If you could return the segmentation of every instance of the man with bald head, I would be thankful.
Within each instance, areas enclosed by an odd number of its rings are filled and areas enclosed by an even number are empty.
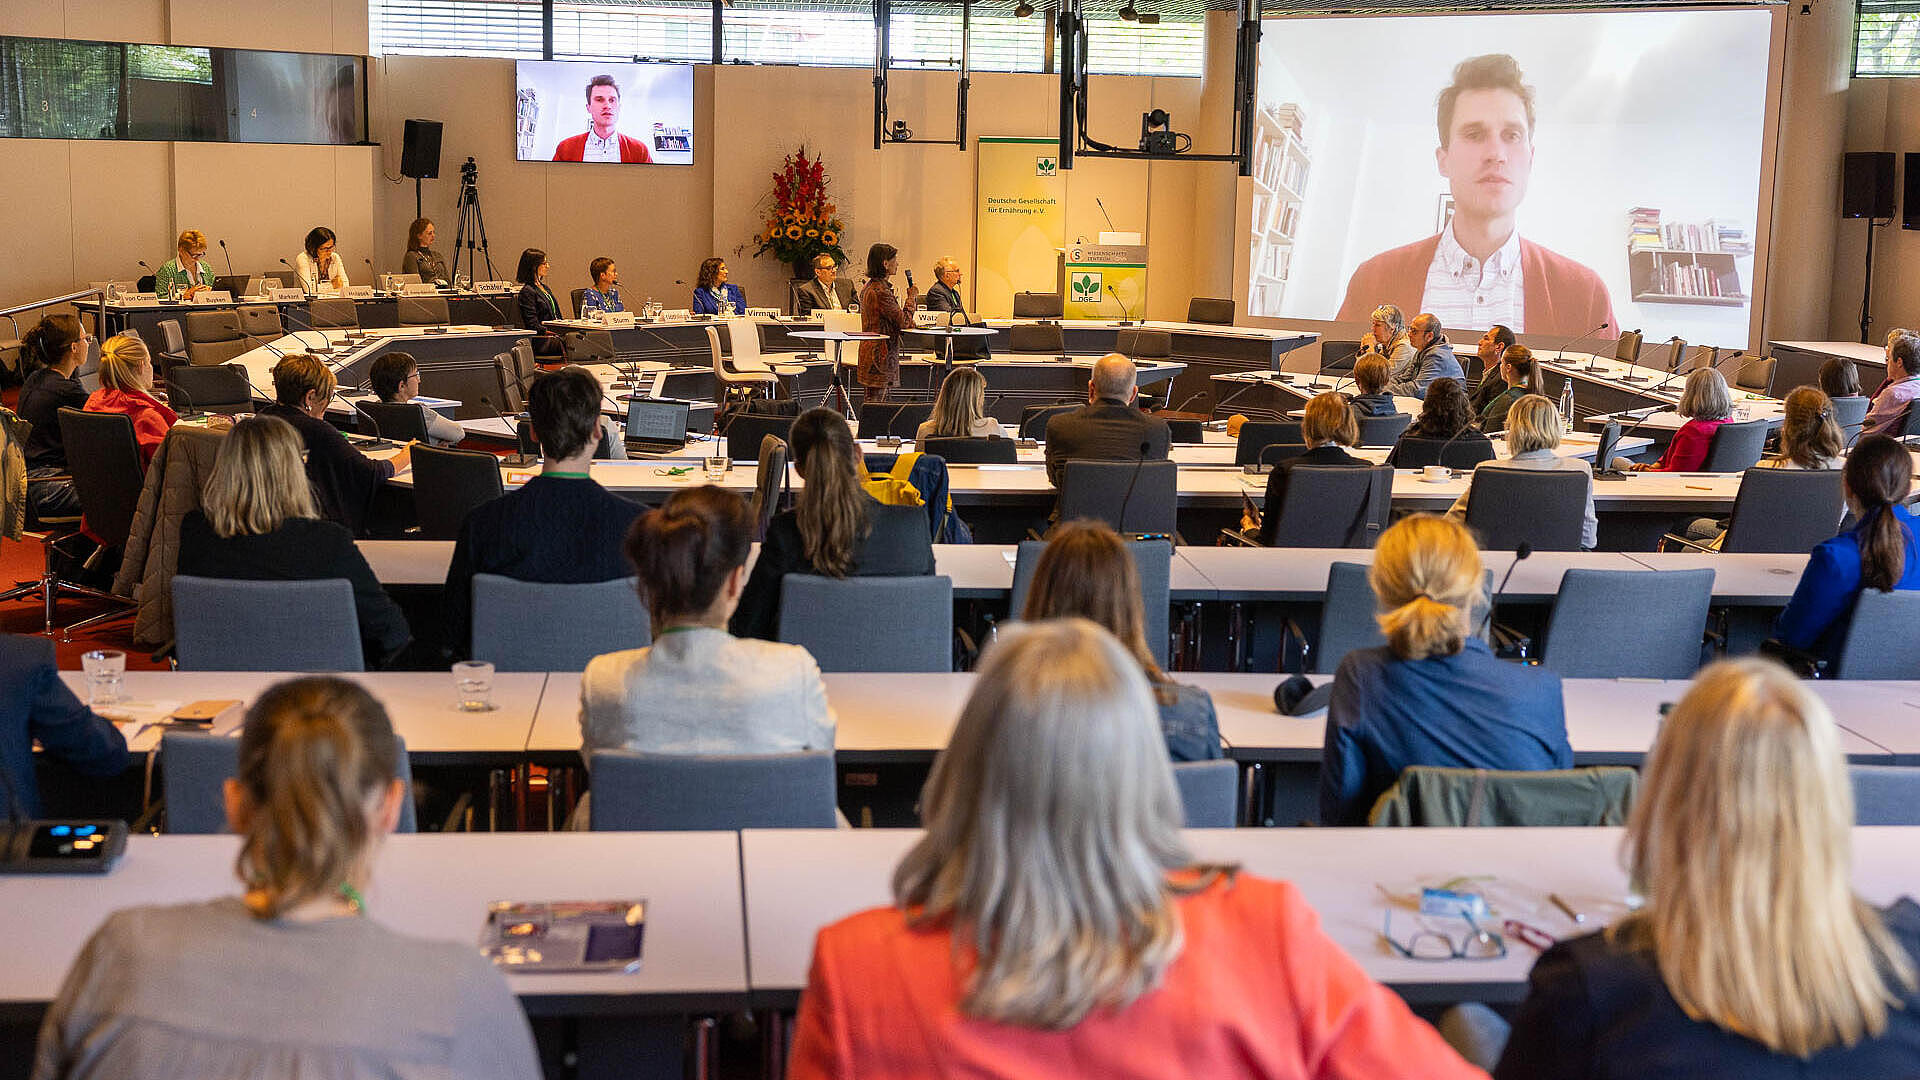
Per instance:
[[[1058,487],[1065,460],[1113,461],[1166,460],[1171,444],[1170,430],[1166,422],[1137,408],[1136,368],[1130,359],[1118,353],[1110,353],[1096,360],[1089,383],[1087,406],[1051,417],[1046,429],[1045,461],[1049,481]]]

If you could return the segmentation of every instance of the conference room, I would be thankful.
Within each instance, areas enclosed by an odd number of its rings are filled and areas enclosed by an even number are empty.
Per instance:
[[[1914,538],[1920,192],[1911,14],[1890,3],[1401,4],[1389,12],[1183,0],[645,3],[634,0],[133,0],[0,9],[0,130],[10,171],[0,266],[0,904],[19,926],[0,963],[0,1077],[331,1074],[592,1077],[1254,1073],[1265,1076],[1906,1075],[1920,995],[1920,726],[1920,546]]]

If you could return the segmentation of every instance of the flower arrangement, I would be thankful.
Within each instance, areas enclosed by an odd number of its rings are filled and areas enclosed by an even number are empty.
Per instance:
[[[754,258],[768,253],[793,267],[795,277],[812,277],[811,260],[823,252],[844,264],[848,259],[840,244],[845,231],[834,204],[827,199],[827,182],[822,161],[817,157],[809,159],[804,146],[786,157],[781,170],[773,174],[773,205],[755,238]]]

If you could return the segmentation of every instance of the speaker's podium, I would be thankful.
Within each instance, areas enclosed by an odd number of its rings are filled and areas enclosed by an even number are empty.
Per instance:
[[[1146,295],[1147,247],[1141,243],[1139,234],[1102,233],[1099,244],[1075,243],[1059,250],[1057,261],[1057,286],[1062,298],[1064,317],[1071,319],[1122,318],[1139,319],[1143,317]]]

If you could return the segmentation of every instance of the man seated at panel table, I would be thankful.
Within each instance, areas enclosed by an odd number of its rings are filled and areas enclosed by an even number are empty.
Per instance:
[[[1481,361],[1481,379],[1472,389],[1470,402],[1474,417],[1480,416],[1492,402],[1509,388],[1501,375],[1501,363],[1506,349],[1516,343],[1513,331],[1506,326],[1496,324],[1488,329],[1477,344],[1477,353]]]
[[[1890,342],[1887,349],[1887,380],[1873,398],[1864,422],[1861,435],[1883,434],[1898,437],[1905,432],[1908,415],[1916,401],[1920,399],[1920,334],[1909,332],[1901,334]]]
[[[28,818],[42,815],[36,772],[34,746],[36,741],[48,757],[87,777],[112,777],[128,766],[127,744],[117,728],[97,716],[60,680],[52,641],[40,636],[0,634],[0,699],[0,781],[12,789],[12,803]]]
[[[1046,428],[1045,466],[1049,481],[1058,487],[1066,460],[1134,462],[1167,460],[1171,443],[1170,428],[1164,420],[1144,413],[1137,406],[1137,369],[1130,359],[1118,353],[1109,353],[1096,360],[1088,386],[1088,405],[1050,418]]]
[[[1460,379],[1465,376],[1437,317],[1426,312],[1413,318],[1408,333],[1409,342],[1417,352],[1410,378],[1397,378],[1388,388],[1389,394],[1406,397],[1424,398],[1428,386],[1438,377]]]
[[[840,278],[838,264],[832,255],[823,252],[815,256],[812,262],[814,278],[798,286],[795,291],[796,315],[806,317],[819,310],[846,311],[856,304],[856,294],[852,282]]]
[[[543,455],[542,472],[519,488],[473,510],[463,523],[449,565],[444,597],[450,648],[464,655],[469,649],[472,577],[481,572],[525,581],[556,583],[591,583],[631,577],[635,571],[623,552],[624,537],[642,507],[607,491],[588,472],[600,435],[601,384],[583,368],[571,366],[536,376],[526,394],[531,427]]]
[[[276,416],[288,422],[300,433],[307,453],[306,472],[322,517],[341,524],[357,536],[364,533],[370,506],[377,490],[386,480],[410,467],[410,448],[402,446],[397,454],[386,460],[372,460],[348,443],[342,433],[323,418],[338,386],[333,372],[321,359],[306,353],[291,353],[281,359],[271,372],[277,402],[260,409],[260,415]]]

